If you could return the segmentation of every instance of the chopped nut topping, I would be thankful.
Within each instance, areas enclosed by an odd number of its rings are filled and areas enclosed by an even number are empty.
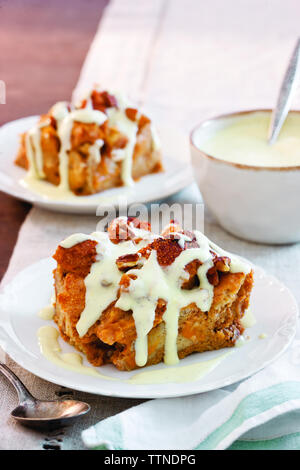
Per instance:
[[[128,269],[133,268],[137,266],[139,261],[140,261],[140,257],[139,253],[132,253],[134,254],[129,254],[121,256],[116,260],[116,262],[118,269],[122,271],[126,271]]]
[[[137,121],[136,120],[138,114],[138,110],[134,108],[127,108],[126,107],[125,112],[128,118],[129,119],[133,121]]]

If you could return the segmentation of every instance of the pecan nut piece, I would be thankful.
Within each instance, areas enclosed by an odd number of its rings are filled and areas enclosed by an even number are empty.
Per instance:
[[[138,110],[134,108],[126,108],[125,111],[127,117],[132,121],[136,121],[138,114]]]
[[[217,270],[221,272],[229,272],[230,270],[230,266],[231,262],[230,258],[225,256],[221,257],[218,257],[218,256],[213,260],[214,262],[214,264]]]
[[[116,261],[117,266],[120,271],[126,271],[129,269],[137,267],[141,258],[140,257],[139,253],[132,253],[134,254],[129,254],[120,256]]]

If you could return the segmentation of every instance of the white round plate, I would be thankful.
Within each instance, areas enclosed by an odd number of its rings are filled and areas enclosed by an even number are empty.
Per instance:
[[[65,200],[50,199],[24,186],[23,180],[26,175],[26,171],[14,164],[19,144],[19,136],[35,124],[38,118],[37,116],[31,116],[7,123],[0,128],[0,190],[17,198],[47,209],[60,212],[90,214],[95,214],[98,206],[117,205],[121,202],[130,204],[135,203],[144,203],[165,198],[181,190],[193,181],[192,172],[190,164],[188,138],[176,130],[162,126],[159,130],[162,146],[164,172],[148,175],[140,179],[132,188],[122,187],[107,190],[101,193],[89,196],[75,196]],[[51,184],[43,181],[42,184],[49,186]]]
[[[268,275],[260,268],[255,268],[255,281],[251,299],[251,310],[257,321],[255,325],[245,331],[249,338],[242,347],[194,354],[180,361],[178,368],[212,359],[224,354],[225,351],[232,351],[215,368],[199,380],[181,383],[169,383],[144,385],[128,383],[126,380],[138,372],[119,372],[114,366],[108,365],[98,368],[98,372],[118,380],[112,381],[103,379],[99,377],[77,373],[61,368],[47,360],[40,352],[37,337],[38,328],[46,324],[55,326],[54,322],[42,320],[36,313],[50,302],[52,291],[52,273],[55,263],[53,259],[48,258],[35,263],[19,273],[11,283],[5,287],[0,296],[0,346],[22,367],[42,378],[69,388],[91,393],[112,396],[138,398],[158,398],[183,396],[204,392],[226,386],[249,376],[268,365],[282,354],[290,344],[296,332],[298,312],[297,303],[288,289],[274,277]],[[62,352],[76,351],[59,337]],[[152,370],[164,369],[168,367],[162,363],[142,370]],[[265,340],[258,337],[262,334],[266,334]],[[84,364],[89,365],[85,358]]]

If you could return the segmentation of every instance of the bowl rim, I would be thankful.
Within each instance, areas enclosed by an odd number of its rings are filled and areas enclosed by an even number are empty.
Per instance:
[[[209,154],[197,147],[193,140],[195,132],[208,123],[222,119],[244,115],[253,113],[258,112],[266,112],[271,113],[273,110],[269,108],[254,108],[251,109],[236,111],[222,114],[206,119],[202,121],[192,128],[190,132],[189,137],[190,144],[196,151],[200,153],[202,157],[205,157],[214,161],[215,162],[237,168],[246,170],[265,171],[289,171],[300,170],[300,165],[294,166],[272,167],[274,166],[259,166],[243,164],[232,162],[215,157]],[[300,110],[292,109],[289,112],[300,114]]]

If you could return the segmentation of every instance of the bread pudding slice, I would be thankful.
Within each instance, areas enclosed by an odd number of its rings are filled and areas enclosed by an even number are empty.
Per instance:
[[[151,233],[149,224],[130,218],[120,218],[113,221],[106,234],[97,232],[89,236],[80,234],[68,238],[59,245],[54,257],[58,264],[54,274],[56,297],[54,320],[57,324],[63,338],[86,355],[89,362],[96,366],[112,363],[120,370],[126,371],[164,361],[168,364],[174,364],[189,354],[233,346],[244,330],[241,320],[248,305],[253,282],[253,273],[248,264],[225,252],[210,242],[202,233],[182,231],[173,221],[160,237]]]
[[[117,97],[105,91],[92,90],[86,99],[74,107],[66,102],[60,102],[55,104],[46,115],[41,116],[38,124],[21,136],[20,145],[15,163],[28,171],[31,178],[38,180],[44,180],[56,186],[63,193],[70,192],[78,196],[97,193],[107,189],[123,185],[131,185],[142,176],[162,170],[160,146],[155,130],[149,118],[141,113],[123,97]]]

